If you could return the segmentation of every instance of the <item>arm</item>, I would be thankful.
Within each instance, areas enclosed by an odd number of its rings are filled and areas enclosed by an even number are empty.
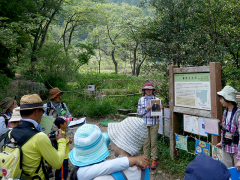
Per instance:
[[[144,116],[148,111],[146,106],[145,108],[144,98],[143,101],[141,97],[138,102],[138,107],[137,114],[140,116]]]
[[[6,128],[5,120],[4,117],[1,116],[0,119],[0,133],[2,133]]]
[[[104,175],[111,174],[118,171],[122,171],[128,168],[129,166],[129,161],[127,157],[122,157],[124,158],[118,158],[111,160],[105,161],[101,163],[85,167],[80,167],[78,171],[77,170],[77,175],[78,179],[91,180],[98,176]]]
[[[66,148],[66,139],[62,138],[57,140],[58,144],[58,151],[53,147],[51,143],[49,138],[48,138],[46,134],[42,133],[38,133],[37,135],[38,135],[37,143],[37,147],[41,155],[52,167],[56,169],[60,169],[62,165],[65,156]]]

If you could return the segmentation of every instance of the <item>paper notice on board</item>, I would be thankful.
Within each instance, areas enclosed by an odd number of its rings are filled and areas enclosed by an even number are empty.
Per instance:
[[[163,134],[163,122],[162,118],[163,120],[162,116],[159,116],[159,127],[158,132],[159,134]]]
[[[196,134],[200,133],[199,132],[199,127],[198,129],[199,124],[198,121],[198,117],[194,116],[186,115],[184,115],[184,131]]]
[[[187,151],[187,137],[185,136],[180,135],[176,134],[176,148],[177,148]]]
[[[184,131],[188,132],[192,132],[192,127],[191,116],[189,115],[184,115]]]
[[[170,118],[170,109],[168,108],[164,108],[164,117],[169,118]]]
[[[199,135],[203,136],[207,136],[207,133],[205,133],[205,125],[204,118],[200,117],[198,118],[199,124]]]
[[[169,128],[170,126],[170,119],[166,118],[164,118],[164,126]]]
[[[197,134],[198,134],[199,131],[198,128],[199,130],[198,125],[199,125],[198,122],[198,117],[194,116],[191,116],[192,122],[192,133]]]
[[[219,120],[217,119],[210,119],[206,118],[204,119],[205,123],[205,131],[206,133],[219,136],[219,124],[218,126]]]

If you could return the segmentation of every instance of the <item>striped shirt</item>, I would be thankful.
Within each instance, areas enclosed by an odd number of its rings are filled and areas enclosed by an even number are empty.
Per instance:
[[[147,105],[146,107],[147,101],[146,103],[147,99],[145,97],[141,97],[138,102],[138,108],[137,112],[140,117],[141,115],[141,117],[145,122],[147,126],[151,126],[155,125],[159,123],[159,117],[157,116],[146,116],[147,111],[148,113],[147,109]],[[154,99],[158,100],[159,99],[154,96],[151,98]],[[151,111],[150,109],[149,111]]]
[[[231,145],[225,145],[225,151],[229,153],[237,153],[237,159],[240,159],[240,148],[238,148],[238,144],[240,144],[240,142],[237,144],[232,143]],[[229,123],[226,123],[227,118],[227,114],[228,110],[226,107],[223,114],[222,123],[222,128],[227,129],[229,130],[230,128],[230,120]],[[238,108],[235,113],[232,119],[231,126],[231,132],[233,135],[236,129],[235,122],[234,123],[235,115],[236,115],[239,110],[240,112],[240,108]],[[223,132],[221,132],[221,143],[223,146]],[[238,126],[239,128],[240,126],[240,115],[238,118]],[[240,137],[239,129],[238,127],[238,131]]]

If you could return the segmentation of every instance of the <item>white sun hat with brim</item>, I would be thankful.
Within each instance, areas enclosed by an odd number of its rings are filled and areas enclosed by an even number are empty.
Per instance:
[[[148,136],[148,130],[146,124],[141,118],[133,117],[129,117],[118,123],[109,123],[108,126],[108,133],[112,142],[121,149],[123,150],[132,156],[139,154],[139,152],[144,143]]]
[[[109,156],[108,146],[110,142],[110,139],[107,133],[102,133],[98,126],[90,124],[84,124],[84,125],[78,128],[74,136],[74,146],[75,146],[69,153],[69,158],[71,162],[73,165],[81,167],[101,162]]]
[[[20,107],[18,107],[14,109],[12,115],[11,120],[10,118],[9,122],[15,122],[20,121],[21,118],[20,111],[19,112]]]
[[[217,94],[223,97],[228,101],[236,102],[237,104],[236,96],[238,92],[238,91],[230,86],[225,86],[221,91],[217,92]]]

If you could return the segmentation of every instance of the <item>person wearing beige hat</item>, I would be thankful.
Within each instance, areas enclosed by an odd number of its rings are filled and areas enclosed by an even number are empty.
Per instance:
[[[47,175],[44,164],[45,160],[53,167],[59,170],[63,162],[66,149],[66,142],[65,135],[59,129],[56,138],[58,145],[58,151],[53,147],[48,137],[45,133],[41,132],[41,129],[39,125],[41,121],[42,116],[44,112],[43,109],[44,108],[42,100],[38,94],[32,94],[30,95],[25,95],[21,98],[20,103],[20,108],[16,110],[20,110],[20,114],[22,118],[17,126],[13,128],[10,134],[11,141],[9,137],[5,142],[12,142],[13,140],[18,144],[24,136],[25,139],[27,135],[29,135],[28,140],[23,145],[19,144],[21,146],[22,154],[22,165],[23,173],[21,179],[32,179],[33,177],[41,179],[47,179]]]
[[[58,87],[54,87],[56,88],[51,89],[49,93],[50,93],[50,98],[49,96],[50,101],[48,103],[44,104],[45,107],[49,107],[44,109],[46,115],[49,116],[53,116],[51,117],[56,118],[60,116],[65,116],[67,118],[71,118],[75,120],[76,120],[76,118],[74,119],[70,113],[65,103],[61,102],[63,91],[61,91]]]
[[[11,119],[13,111],[14,108],[18,107],[17,105],[16,96],[15,96],[11,98],[9,97],[4,98],[0,103],[0,107],[2,110],[0,116],[0,134],[3,133],[6,128],[10,126],[9,120]]]
[[[225,86],[221,91],[217,92],[217,94],[220,98],[220,102],[225,109],[223,113],[222,123],[221,142],[216,145],[219,148],[223,149],[223,162],[228,168],[236,166],[239,171],[240,169],[240,153],[239,140],[240,132],[239,134],[240,120],[240,108],[237,107],[237,99],[236,101],[237,90],[236,90],[230,86]]]
[[[19,109],[20,111],[20,107],[18,107],[13,110],[12,118],[8,121],[12,124],[10,124],[10,128],[13,128],[17,126],[20,121],[21,117],[20,113]]]

